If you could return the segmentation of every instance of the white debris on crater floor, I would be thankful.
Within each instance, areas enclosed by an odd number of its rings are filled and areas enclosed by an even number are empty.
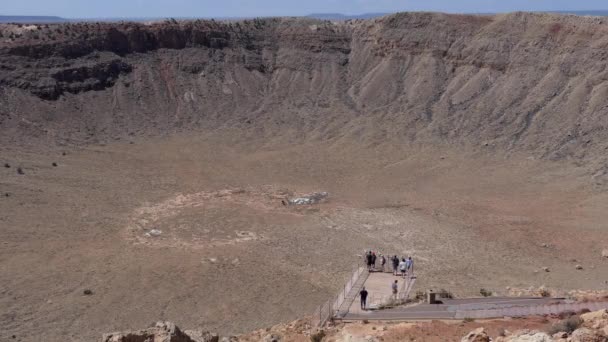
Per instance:
[[[288,200],[289,204],[294,205],[309,205],[318,203],[324,200],[329,196],[329,192],[319,192],[308,195],[307,195],[300,197],[292,198]]]
[[[162,233],[162,231],[161,230],[153,229],[143,234],[147,237],[157,237],[161,235]]]

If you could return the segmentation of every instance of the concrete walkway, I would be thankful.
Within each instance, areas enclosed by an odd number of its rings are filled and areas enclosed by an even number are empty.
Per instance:
[[[371,272],[368,276],[363,286],[368,290],[367,308],[375,308],[390,301],[393,297],[392,290],[392,284],[397,279],[399,291],[401,291],[406,283],[405,279],[401,277],[393,276],[392,273],[378,272]],[[361,313],[365,311],[360,308],[360,298],[358,295],[355,301],[353,302],[348,311],[350,313]]]
[[[512,317],[523,317],[537,315],[553,315],[569,311],[579,311],[585,309],[595,311],[608,308],[608,302],[591,302],[587,303],[575,302],[563,299],[550,298],[516,297],[490,297],[488,298],[453,299],[444,299],[442,304],[421,304],[400,307],[392,309],[349,312],[342,320],[348,321],[357,320],[404,320],[461,319],[467,318],[482,319]]]

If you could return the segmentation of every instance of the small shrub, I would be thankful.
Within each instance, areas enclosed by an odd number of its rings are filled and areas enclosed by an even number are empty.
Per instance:
[[[59,165],[55,162],[53,162],[52,165],[53,167],[57,167]]]
[[[550,291],[548,289],[542,288],[544,289],[541,289],[539,294],[540,294],[541,297],[550,297],[551,295]]]
[[[475,321],[475,319],[474,318],[466,317],[463,319],[464,324],[465,323],[470,323]]]
[[[584,313],[589,313],[592,311],[586,308],[584,308],[579,311],[579,315],[586,314]]]
[[[83,292],[83,294],[88,296],[93,294],[93,291],[89,289],[85,289]]]
[[[21,175],[24,175],[25,174],[22,168],[20,166],[17,170],[17,173]]]
[[[489,297],[493,295],[493,292],[484,288],[481,288],[480,290],[480,294],[484,297]]]
[[[11,167],[9,163],[5,163],[4,166],[6,168],[10,168]]]
[[[424,291],[421,290],[417,290],[415,294],[415,300],[422,301],[426,298]]]
[[[324,331],[325,330],[319,330],[319,331],[313,334],[311,334],[310,338],[311,342],[321,342],[326,335]]]
[[[571,310],[566,310],[568,311],[564,311],[558,314],[558,318],[563,320],[569,318],[573,316],[576,316],[576,314],[575,312]]]
[[[577,316],[574,316],[564,319],[557,323],[551,326],[548,332],[551,335],[561,332],[565,332],[570,334],[580,327],[582,320]]]
[[[367,324],[370,322],[366,319],[365,319],[363,320],[362,321],[363,324]]]

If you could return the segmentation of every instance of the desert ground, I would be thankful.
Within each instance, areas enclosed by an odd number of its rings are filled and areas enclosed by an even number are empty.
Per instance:
[[[403,149],[398,146],[358,146],[354,144],[309,144],[294,146],[228,139],[226,134],[189,135],[77,148],[38,148],[32,151],[2,146],[2,159],[12,167],[2,169],[2,203],[1,296],[3,339],[15,335],[25,342],[44,335],[47,340],[93,340],[105,332],[142,327],[160,319],[228,334],[241,333],[304,316],[336,292],[365,249],[371,248],[391,254],[412,255],[416,262],[419,289],[446,289],[460,296],[477,295],[481,287],[506,294],[506,287],[546,286],[553,289],[606,289],[608,266],[601,258],[606,198],[578,167],[566,163],[538,161],[524,155],[503,156],[492,153],[467,153],[445,147]],[[283,206],[280,199],[287,194],[305,194],[315,191],[329,191],[328,202],[310,207]],[[145,236],[152,228],[162,231],[161,236]],[[82,295],[87,288],[94,294]]]
[[[238,334],[301,318],[337,293],[366,248],[414,258],[418,290],[444,289],[458,296],[479,295],[481,287],[500,295],[543,285],[557,295],[573,290],[606,290],[608,278],[606,219],[608,204],[608,24],[601,18],[532,13],[513,13],[493,16],[402,13],[380,18],[337,22],[292,18],[273,18],[237,21],[168,21],[152,23],[75,23],[40,25],[0,24],[0,341],[94,341],[107,332],[142,328],[163,319],[185,328],[200,328],[224,334]],[[326,202],[309,206],[283,206],[282,199],[322,191],[330,193]]]

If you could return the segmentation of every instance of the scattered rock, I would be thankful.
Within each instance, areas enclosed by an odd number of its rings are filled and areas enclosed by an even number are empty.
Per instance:
[[[583,270],[583,266],[579,264],[580,265],[576,265],[576,269],[579,270]]]
[[[546,272],[550,272],[550,269],[547,267],[543,267],[542,270]]]
[[[219,339],[217,335],[198,331],[192,337],[182,331],[172,323],[168,322],[157,322],[154,327],[138,331],[116,332],[117,333],[104,334],[101,341],[104,342],[127,342],[140,341],[169,342],[219,342]]]
[[[83,294],[89,296],[93,294],[93,291],[89,289],[85,289],[83,292]]]
[[[5,197],[10,197],[10,194],[9,193],[5,193]]]
[[[66,156],[68,154],[66,152],[62,152],[62,156]]]
[[[460,342],[491,342],[490,338],[486,332],[484,328],[480,327],[472,331],[460,340],[462,341]]]
[[[20,167],[18,168],[17,169],[17,173],[21,175],[24,175],[24,172],[22,168]]]
[[[53,167],[57,167],[59,165],[55,162],[53,162],[52,165]]]
[[[10,168],[11,167],[9,163],[5,163],[4,166],[6,168]]]
[[[209,258],[209,260],[208,258],[209,262],[213,263],[217,263],[218,259],[216,258]]]
[[[570,338],[570,342],[608,342],[608,338],[604,336],[600,333],[596,331],[586,328],[579,328],[573,332]]]

